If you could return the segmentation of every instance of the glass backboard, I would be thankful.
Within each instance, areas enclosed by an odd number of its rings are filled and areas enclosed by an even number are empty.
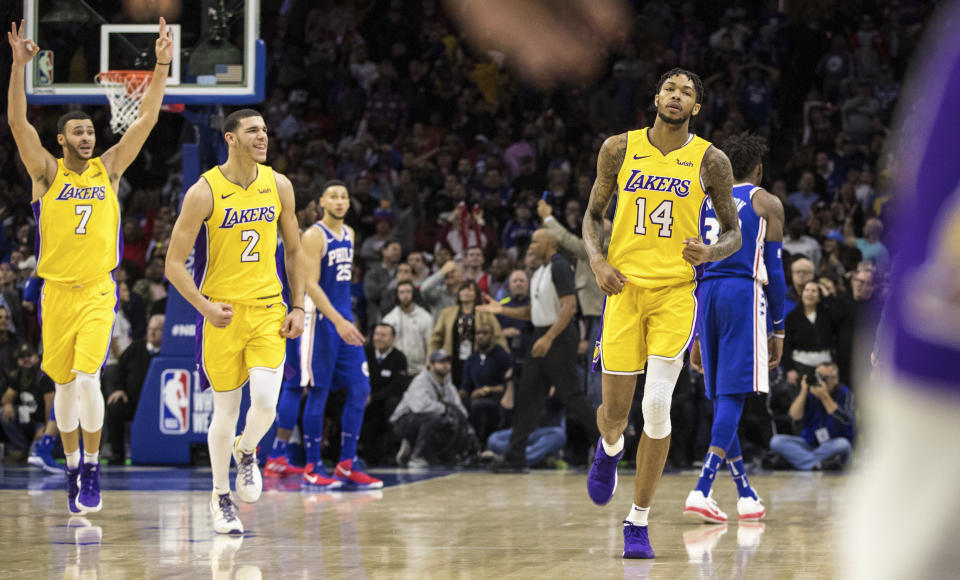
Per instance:
[[[104,90],[93,81],[97,73],[109,70],[152,70],[155,62],[154,44],[158,29],[158,15],[132,11],[130,7],[138,2],[148,7],[146,0],[23,0],[28,37],[37,41],[40,51],[25,70],[27,101],[36,104],[106,104]],[[259,37],[260,0],[167,0],[166,5],[176,2],[176,8],[167,21],[174,31],[175,52],[164,98],[164,103],[250,105],[264,100],[265,45]]]

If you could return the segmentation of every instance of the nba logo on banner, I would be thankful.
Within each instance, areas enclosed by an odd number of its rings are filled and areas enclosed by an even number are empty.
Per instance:
[[[172,435],[181,435],[188,432],[189,424],[189,412],[191,389],[191,372],[184,369],[168,369],[162,373],[161,380],[160,431],[165,434]]]
[[[53,84],[53,73],[54,75],[53,65],[54,53],[50,50],[42,50],[38,52],[37,67],[37,85],[41,86],[45,86]]]

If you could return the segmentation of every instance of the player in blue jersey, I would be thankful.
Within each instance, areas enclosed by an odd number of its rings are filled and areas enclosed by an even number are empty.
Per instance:
[[[744,470],[737,429],[747,394],[768,392],[768,370],[779,364],[784,336],[784,299],[786,287],[781,259],[784,212],[779,200],[759,186],[763,173],[762,158],[767,149],[765,139],[744,132],[728,138],[723,150],[730,160],[734,174],[733,195],[741,225],[742,245],[738,251],[723,260],[704,264],[698,291],[699,312],[696,341],[691,354],[691,363],[704,373],[706,396],[713,401],[714,415],[710,445],[697,486],[687,497],[683,514],[709,523],[724,523],[728,520],[711,496],[712,483],[724,459],[737,486],[739,498],[737,506],[740,520],[758,520],[766,514],[757,493],[751,488]],[[711,204],[707,199],[702,216],[702,236],[707,245],[714,243],[721,228]],[[767,337],[767,309],[773,320],[773,337]]]
[[[370,389],[368,368],[363,347],[363,337],[354,325],[351,304],[351,285],[355,238],[353,230],[344,224],[344,218],[350,207],[349,193],[343,181],[331,180],[324,185],[319,202],[324,211],[323,218],[304,232],[302,239],[307,258],[307,293],[317,306],[318,314],[312,336],[303,339],[313,341],[304,348],[304,356],[309,356],[310,387],[304,412],[303,425],[307,462],[302,483],[319,488],[330,489],[344,486],[361,489],[375,489],[384,486],[381,481],[362,472],[354,466],[358,438]],[[347,397],[342,417],[341,456],[332,478],[325,477],[321,455],[324,408],[331,389],[346,389]]]
[[[300,415],[302,388],[309,385],[307,378],[309,374],[304,368],[305,363],[310,363],[302,355],[303,349],[312,342],[313,328],[316,315],[316,308],[309,296],[304,296],[304,331],[302,335],[286,341],[286,356],[281,393],[278,400],[276,424],[277,428],[273,444],[263,471],[263,476],[271,478],[302,475],[304,468],[291,464],[289,442]],[[298,195],[296,199],[296,213],[301,234],[315,223],[317,216],[316,205],[312,197]],[[278,248],[277,257],[277,268],[283,284],[283,295],[285,302],[289,303],[290,286],[285,275],[285,262],[281,243]]]

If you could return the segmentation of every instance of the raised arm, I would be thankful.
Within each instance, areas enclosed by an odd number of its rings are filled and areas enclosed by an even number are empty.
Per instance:
[[[274,172],[281,204],[281,209],[278,226],[283,241],[286,275],[290,285],[290,302],[288,314],[281,329],[281,334],[287,338],[295,338],[303,332],[305,311],[304,307],[304,281],[303,277],[305,260],[300,241],[299,227],[295,211],[295,198],[292,183],[284,175]]]
[[[213,212],[213,199],[210,187],[206,180],[201,177],[185,194],[181,209],[173,228],[165,263],[165,275],[170,282],[190,304],[215,327],[222,328],[230,324],[233,312],[231,306],[220,303],[213,303],[203,296],[186,267],[186,262],[194,246],[198,234],[204,222]]]
[[[701,178],[707,193],[714,207],[721,229],[717,242],[706,246],[699,239],[691,238],[684,241],[683,257],[691,264],[698,265],[708,261],[719,261],[735,253],[742,244],[738,214],[732,194],[733,176],[731,165],[726,155],[719,149],[711,145],[705,153],[701,169]]]
[[[627,145],[627,136],[625,133],[606,138],[598,154],[597,167],[597,176],[591,191],[583,224],[583,239],[586,253],[600,289],[607,295],[619,294],[627,280],[626,277],[607,262],[603,254],[603,239],[604,235],[603,220],[611,199],[617,187],[617,176],[623,163]]]
[[[359,346],[363,344],[364,337],[355,326],[336,310],[319,284],[321,261],[326,251],[326,239],[322,231],[316,227],[310,227],[301,237],[302,246],[304,254],[303,258],[306,293],[316,305],[318,310],[333,323],[339,335],[350,344]]]
[[[7,34],[13,57],[12,66],[8,90],[8,105],[7,118],[22,161],[32,179],[39,187],[34,187],[33,200],[38,199],[47,188],[56,176],[57,164],[55,157],[44,148],[37,132],[27,119],[27,108],[24,81],[24,70],[26,65],[39,51],[39,47],[31,40],[23,38],[25,23],[22,19],[18,30],[16,23],[11,23],[11,31]]]
[[[128,127],[122,138],[102,155],[102,160],[112,180],[117,180],[136,158],[158,119],[170,64],[173,57],[173,30],[167,28],[165,19],[161,17],[159,23],[160,30],[155,45],[156,63],[149,86],[143,98],[137,119]]]

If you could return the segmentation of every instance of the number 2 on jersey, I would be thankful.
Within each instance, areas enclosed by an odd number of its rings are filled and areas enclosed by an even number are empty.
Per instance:
[[[241,232],[241,240],[248,242],[248,243],[241,255],[241,262],[255,262],[259,261],[259,253],[253,251],[259,241],[259,233],[255,230],[245,230]]]
[[[660,226],[658,236],[668,238],[672,236],[672,225],[674,220],[672,216],[673,200],[664,200],[649,214],[650,220],[653,224]],[[645,223],[646,215],[646,198],[642,197],[637,197],[636,204],[638,208],[637,219],[637,224],[635,228],[635,233],[639,235],[646,235],[646,227]]]

